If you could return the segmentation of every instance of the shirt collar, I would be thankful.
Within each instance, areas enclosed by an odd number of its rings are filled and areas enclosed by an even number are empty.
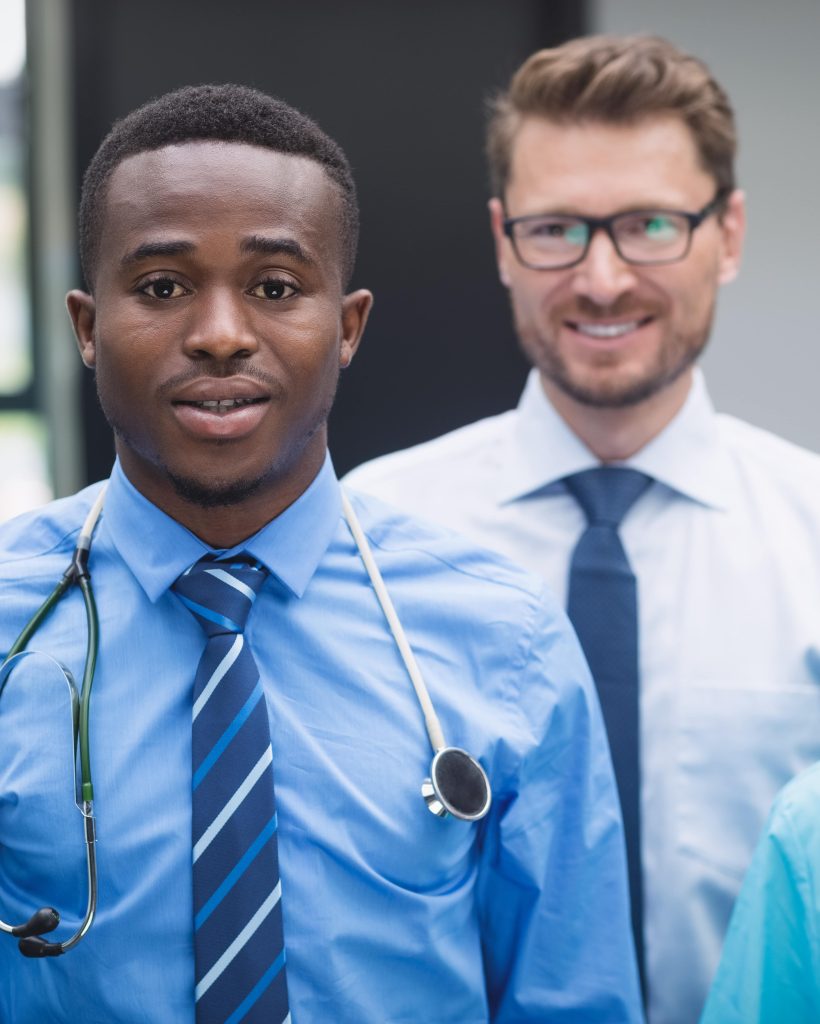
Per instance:
[[[692,386],[683,407],[663,431],[624,464],[646,473],[670,488],[700,503],[717,508],[726,508],[730,501],[731,474],[729,457],[719,435],[717,419],[700,370],[695,369]],[[537,369],[532,369],[517,409],[509,451],[502,472],[499,500],[503,504],[523,498],[537,491],[562,489],[561,480],[568,475],[600,465],[598,459],[569,428],[545,396]]]
[[[155,602],[188,567],[211,550],[192,533],[153,504],[130,483],[117,460],[113,469],[105,501],[104,516],[105,527],[119,553],[151,601]],[[328,547],[341,515],[339,485],[328,453],[321,470],[310,485],[295,502],[252,537],[225,553],[230,555],[245,550],[261,562],[297,597],[302,596]],[[144,542],[150,536],[150,545]]]

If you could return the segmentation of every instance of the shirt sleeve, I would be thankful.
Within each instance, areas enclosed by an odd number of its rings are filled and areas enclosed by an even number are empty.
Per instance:
[[[492,1024],[553,1021],[615,1024],[643,1021],[630,926],[623,833],[608,747],[596,693],[577,640],[563,612],[552,601],[536,615],[527,654],[517,674],[509,727],[493,778],[506,778],[504,790],[495,794],[494,806],[483,833],[478,889],[486,977]]]
[[[720,963],[700,1024],[815,1024],[820,1018],[820,982],[817,933],[818,911],[815,889],[820,868],[820,830],[816,827],[817,807],[813,808],[813,819],[806,824],[814,846],[806,847],[806,831],[780,799],[775,805],[765,831],[757,847],[732,916]]]

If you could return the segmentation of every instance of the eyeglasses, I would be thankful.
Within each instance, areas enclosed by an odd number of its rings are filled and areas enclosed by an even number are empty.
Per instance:
[[[603,230],[608,235],[621,259],[630,264],[654,266],[677,262],[685,258],[690,248],[693,231],[710,216],[719,210],[726,198],[727,190],[721,189],[709,203],[697,212],[656,209],[630,211],[602,218],[540,214],[504,219],[503,231],[510,240],[518,260],[531,269],[566,269],[583,262],[596,231]]]

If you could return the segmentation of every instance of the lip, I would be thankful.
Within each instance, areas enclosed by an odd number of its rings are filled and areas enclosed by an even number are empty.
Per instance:
[[[593,348],[608,350],[624,346],[632,342],[644,329],[655,321],[655,315],[634,315],[630,317],[590,319],[564,319],[564,326],[572,332],[573,337],[582,343]]]
[[[170,396],[172,403],[212,401],[223,399],[247,399],[254,400],[270,398],[270,390],[256,380],[239,375],[222,378],[214,377],[198,377],[173,392]]]
[[[240,376],[226,378],[200,377],[186,384],[171,395],[171,404],[175,418],[186,433],[200,439],[239,440],[251,434],[265,417],[271,397],[270,391],[257,381]],[[231,401],[242,400],[253,404],[244,404],[222,410],[193,403]]]

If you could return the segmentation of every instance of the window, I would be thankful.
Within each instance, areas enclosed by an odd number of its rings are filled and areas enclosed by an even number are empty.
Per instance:
[[[35,410],[34,363],[28,261],[30,239],[26,179],[25,0],[4,0],[3,30],[0,34],[0,521],[51,499],[52,491],[48,478],[44,424]]]

